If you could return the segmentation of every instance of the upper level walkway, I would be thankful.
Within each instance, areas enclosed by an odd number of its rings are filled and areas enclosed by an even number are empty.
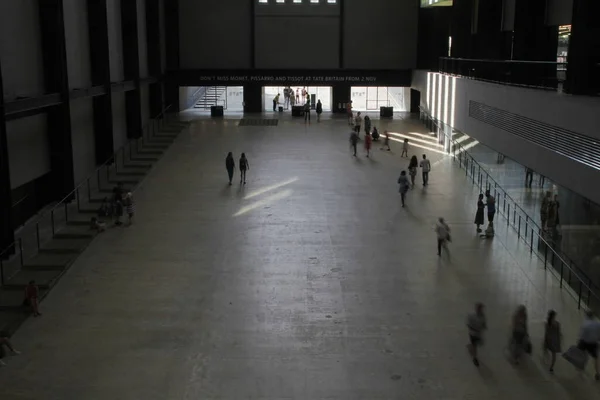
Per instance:
[[[408,193],[407,208],[401,209],[396,181],[407,160],[400,158],[400,143],[392,142],[393,152],[382,151],[375,144],[372,158],[350,156],[348,145],[348,126],[343,118],[309,124],[283,117],[276,126],[238,126],[239,120],[197,120],[186,135],[182,133],[136,192],[136,221],[131,228],[108,228],[85,251],[41,305],[42,318],[29,319],[12,339],[23,355],[8,358],[0,373],[0,398],[5,399],[275,399],[502,399],[523,400],[533,398],[582,400],[596,398],[600,391],[589,370],[583,375],[559,359],[554,376],[548,373],[540,349],[546,310],[555,309],[563,326],[565,347],[575,342],[582,316],[572,298],[500,221],[493,241],[477,237],[473,223],[477,192],[458,167],[435,149],[411,148],[410,154],[428,153],[433,164],[429,187],[419,185]],[[521,302],[528,307],[534,355],[520,366],[512,366],[505,355],[511,314]],[[486,303],[489,330],[481,356],[482,366],[477,370],[467,356],[465,317],[477,300]],[[239,185],[238,171],[230,188],[223,162],[228,151],[247,154],[250,166],[246,185]],[[449,257],[437,257],[433,227],[438,216],[446,216],[454,234]],[[415,120],[373,121],[380,130],[425,132]]]

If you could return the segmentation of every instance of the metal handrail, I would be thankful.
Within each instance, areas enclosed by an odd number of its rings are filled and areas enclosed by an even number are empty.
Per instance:
[[[549,249],[552,255],[552,266],[554,262],[557,258],[561,264],[560,283],[561,289],[563,284],[563,270],[562,266],[565,265],[569,273],[569,283],[573,275],[579,283],[578,307],[580,307],[583,293],[583,289],[587,290],[588,296],[588,306],[592,295],[600,304],[600,297],[596,292],[597,287],[587,275],[579,268],[575,264],[570,258],[563,254],[559,254],[547,240],[543,236],[538,233],[537,238],[545,245],[543,258],[536,249],[536,256],[544,261],[544,267],[547,268],[548,258],[547,250]],[[508,215],[504,215],[510,226],[510,201],[526,218],[526,226],[531,225],[531,231],[530,252],[533,253],[533,242],[534,226],[537,232],[541,232],[540,228],[528,214],[490,175],[468,152],[463,146],[451,137],[442,129],[444,134],[449,140],[458,152],[464,154],[470,158],[470,162],[486,173],[486,189],[491,189],[492,185],[488,183],[488,179],[493,183],[495,192],[499,189],[504,192],[505,202],[507,197],[509,201],[509,206]],[[433,122],[440,127],[444,126],[453,129],[451,126],[441,121],[434,117],[423,107],[419,107],[421,113],[425,115]],[[527,245],[527,231],[524,235],[520,235],[521,215],[519,215],[519,227],[518,232],[519,238],[523,238]],[[477,184],[480,188],[483,183],[482,176],[478,180]],[[517,230],[515,221],[513,221],[513,229]],[[500,212],[500,207],[497,207],[501,216],[504,209]],[[468,168],[465,163],[465,169],[468,175]],[[473,180],[475,172],[473,167],[472,172]],[[515,219],[516,209],[513,215],[513,220]],[[576,271],[571,267],[575,265]],[[452,154],[455,159],[456,155]]]
[[[78,192],[80,188],[90,181],[95,176],[106,166],[115,160],[119,153],[123,151],[133,141],[143,139],[143,134],[142,137],[133,139],[124,144],[117,150],[103,163],[99,166],[83,180],[71,191],[51,208],[45,211],[36,218],[36,220],[31,222],[31,226],[39,224],[42,219],[49,214],[53,214],[56,209],[60,206],[66,205],[65,202]],[[21,238],[15,240],[3,249],[0,253],[0,260],[2,260],[2,256],[6,253],[14,249],[16,244],[22,243]],[[162,117],[171,107],[171,104],[165,108],[155,117],[148,122],[145,127],[148,128],[152,122]]]
[[[568,65],[568,62],[548,61],[540,61],[518,60],[508,60],[486,59],[475,59],[452,57],[439,57],[440,60],[451,60],[460,61],[475,62],[498,63],[505,63],[510,64],[508,63],[523,64],[537,64],[558,65]]]

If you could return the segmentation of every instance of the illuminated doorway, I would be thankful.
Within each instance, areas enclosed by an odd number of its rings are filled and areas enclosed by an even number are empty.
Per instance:
[[[327,86],[291,86],[291,93],[294,99],[293,100],[294,105],[304,105],[307,99],[311,99],[311,108],[314,109],[317,101],[321,100],[324,112],[331,111],[332,105],[332,88]],[[283,107],[285,111],[291,111],[291,103],[286,102],[284,94],[285,86],[267,86],[263,88],[263,111],[273,111],[273,101],[278,93],[279,95],[279,106]],[[303,90],[305,90],[307,95],[303,97]]]
[[[353,109],[357,111],[379,111],[381,107],[393,107],[395,112],[403,112],[410,111],[410,88],[404,87],[351,87],[351,97]]]

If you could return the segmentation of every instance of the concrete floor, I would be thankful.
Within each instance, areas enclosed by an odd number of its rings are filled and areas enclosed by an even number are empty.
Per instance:
[[[277,399],[550,399],[590,399],[600,394],[600,384],[593,381],[590,369],[582,375],[560,359],[554,376],[548,374],[540,350],[545,312],[556,308],[565,333],[565,347],[575,342],[581,315],[568,291],[559,289],[555,278],[543,270],[516,235],[499,222],[494,240],[477,238],[473,222],[476,193],[459,168],[439,154],[430,152],[434,165],[429,188],[410,191],[407,209],[400,208],[396,180],[406,162],[395,152],[376,151],[372,159],[350,157],[346,121],[333,119],[307,127],[301,121],[281,120],[278,127],[238,127],[235,120],[199,120],[176,141],[136,193],[137,220],[133,228],[113,228],[99,236],[83,254],[42,305],[42,318],[29,319],[12,339],[24,354],[6,359],[8,366],[0,370],[0,399],[200,399],[204,400]],[[505,353],[510,315],[520,302],[528,306],[535,354],[517,368],[508,362]],[[476,300],[486,302],[489,328],[479,370],[472,365],[464,347],[467,341],[465,317]],[[228,151],[247,153],[250,164],[247,186],[227,186],[223,159]],[[439,215],[446,216],[453,230],[452,257],[437,258],[433,225]],[[375,123],[382,129],[415,129],[413,124],[397,121]]]

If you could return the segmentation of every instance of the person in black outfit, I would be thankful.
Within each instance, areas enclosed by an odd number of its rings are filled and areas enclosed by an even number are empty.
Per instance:
[[[229,152],[226,158],[226,168],[228,173],[229,181],[229,185],[232,185],[232,179],[234,174],[235,164],[232,152]]]
[[[317,102],[316,107],[317,118],[317,122],[320,122],[320,118],[323,110],[322,108],[322,104],[320,98]]]
[[[311,119],[311,115],[310,110],[311,112],[310,104],[310,100],[307,100],[304,106],[304,110],[305,124],[308,120],[309,124]]]
[[[245,153],[242,153],[239,161],[240,175],[241,175],[240,180],[240,185],[243,181],[243,184],[246,184],[246,171],[249,170],[249,163],[245,155]]]
[[[476,224],[477,228],[477,232],[481,232],[480,226],[484,224],[484,214],[485,204],[483,201],[483,194],[479,194],[478,200],[477,203],[477,210],[474,223]]]
[[[359,137],[358,139],[358,134],[354,131],[353,131],[350,136],[350,143],[353,150],[353,156],[357,156],[356,151],[357,153],[357,144]]]

